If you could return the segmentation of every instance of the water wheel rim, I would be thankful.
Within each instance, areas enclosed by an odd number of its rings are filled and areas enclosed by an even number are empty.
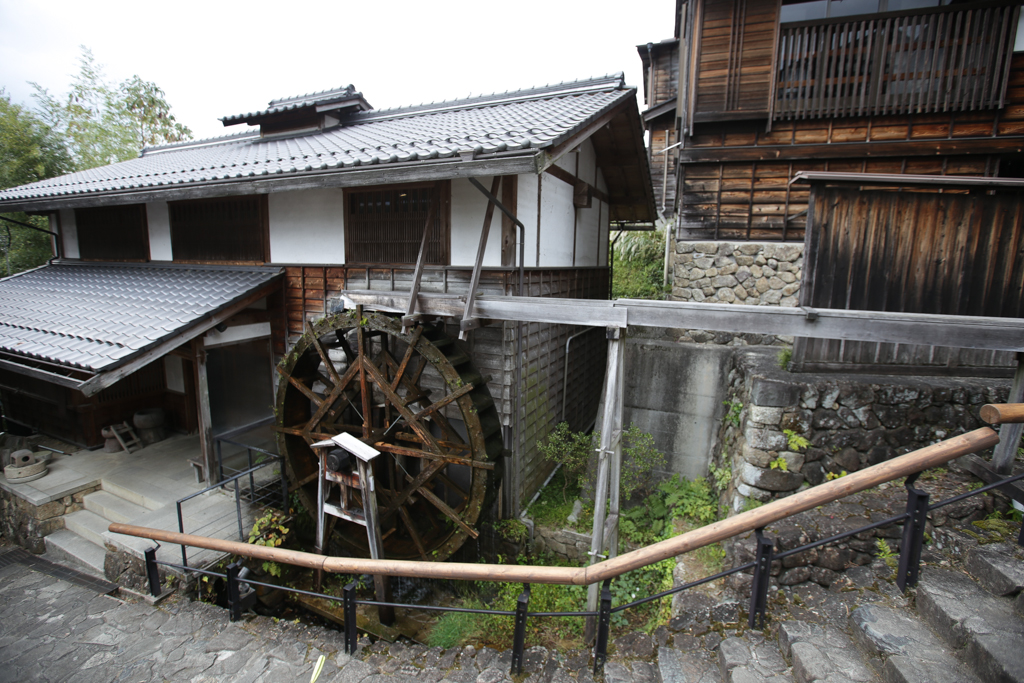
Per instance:
[[[339,424],[323,418],[337,415],[338,404],[356,402],[364,422],[356,436],[391,457],[381,459],[381,467],[391,467],[390,490],[382,490],[378,502],[382,512],[386,556],[393,559],[447,559],[472,535],[495,479],[481,464],[496,456],[500,448],[500,429],[495,435],[497,413],[485,385],[468,362],[468,356],[438,329],[418,327],[404,333],[398,321],[384,314],[346,311],[307,324],[307,331],[280,364],[276,408],[278,439],[289,479],[307,510],[315,511],[316,461],[309,444],[334,434],[328,431],[341,426],[345,432],[358,425]],[[440,409],[435,412],[429,426],[442,430],[440,441],[409,417],[424,408],[422,399],[405,401],[417,391],[426,393],[416,380],[398,383],[397,389],[387,390],[396,377],[410,379],[415,372],[421,373],[429,365],[444,384],[446,395],[463,420],[466,435],[453,439]],[[323,362],[325,373],[314,370],[329,353],[320,340],[341,330],[357,335],[357,348],[344,350],[349,362],[344,376]],[[441,461],[418,457],[418,472],[398,472],[392,463],[401,462],[409,442],[419,439],[421,452],[457,460],[439,465]],[[365,529],[341,523],[337,539],[354,554],[368,555]],[[381,335],[406,345],[402,357],[374,357],[366,338]],[[386,406],[403,415],[389,426],[369,424],[378,405],[367,410],[367,399],[382,395]],[[470,482],[457,496],[457,505],[442,511],[449,498],[442,500],[433,492],[439,481],[445,480],[442,491],[458,488],[448,475],[457,472]],[[431,518],[429,533],[417,532],[425,514],[436,513],[449,525],[439,531]],[[319,406],[310,397],[317,375],[327,392]],[[443,343],[457,352],[459,369],[436,344]],[[398,479],[406,479],[404,487],[394,487]],[[410,487],[413,493],[397,501]],[[485,433],[484,420],[490,424],[489,433]],[[467,374],[478,381],[466,383]]]

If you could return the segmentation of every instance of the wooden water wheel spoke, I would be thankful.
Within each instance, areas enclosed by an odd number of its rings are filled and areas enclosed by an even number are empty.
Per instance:
[[[479,377],[463,347],[438,328],[420,324],[404,334],[396,317],[358,310],[339,313],[307,324],[306,331],[281,364],[275,427],[288,476],[307,509],[316,510],[318,464],[309,444],[349,431],[382,453],[372,464],[382,511],[380,526],[386,557],[398,559],[447,559],[467,538],[476,537],[475,524],[497,489],[496,470],[488,455],[501,451],[500,433],[485,435],[480,421],[497,422],[497,413],[485,386],[476,386]],[[365,529],[341,520],[330,543],[344,545],[348,553],[365,556],[369,553]]]

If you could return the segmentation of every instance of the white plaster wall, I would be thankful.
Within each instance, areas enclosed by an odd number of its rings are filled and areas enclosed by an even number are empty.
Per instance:
[[[208,348],[258,338],[271,336],[271,327],[269,322],[265,322],[229,327],[222,333],[213,328],[203,338],[204,346]]]
[[[150,251],[150,260],[155,261],[173,261],[168,206],[166,202],[151,202],[146,204]]]
[[[600,221],[604,208],[600,200],[593,198],[591,202],[591,208],[583,208],[577,209],[576,241],[575,248],[575,265],[579,267],[591,267],[597,265],[599,255]]]
[[[524,258],[524,266],[531,267],[536,266],[538,255],[537,245],[538,201],[539,180],[537,175],[531,174],[518,175],[517,200],[517,216],[524,226],[525,241]],[[518,263],[518,243],[516,249],[516,263]],[[516,233],[516,240],[519,240],[519,232],[517,228]]]
[[[549,174],[542,174],[541,205],[540,251],[537,266],[542,267],[573,266],[574,226],[575,210],[573,204],[573,187]]]
[[[322,189],[291,192],[271,193],[268,198],[270,243],[270,261],[274,263],[344,263],[344,210],[343,191],[339,189]]]
[[[60,212],[61,232],[63,239],[63,245],[62,254],[63,258],[78,259],[80,255],[74,209],[62,209]]]
[[[168,354],[163,357],[166,385],[168,390],[180,393],[185,392],[183,361],[179,356]]]
[[[451,186],[451,265],[472,267],[475,263],[483,222],[488,201],[485,196],[466,179],[453,179]],[[501,212],[495,209],[489,231],[483,264],[486,267],[501,267]],[[490,189],[493,177],[482,177],[476,179],[485,187]]]

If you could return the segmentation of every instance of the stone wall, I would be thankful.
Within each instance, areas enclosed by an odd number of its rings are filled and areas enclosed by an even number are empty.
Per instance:
[[[83,509],[83,499],[85,495],[99,489],[98,485],[41,505],[37,506],[4,489],[0,489],[0,520],[4,537],[9,541],[15,543],[36,554],[42,554],[45,550],[44,537],[65,527],[63,515]]]
[[[863,376],[857,377],[789,373],[778,367],[777,353],[769,349],[738,350],[736,370],[730,375],[730,401],[742,405],[739,425],[724,421],[720,430],[716,466],[731,466],[732,477],[726,501],[734,511],[743,510],[749,500],[765,502],[790,494],[806,485],[816,485],[829,478],[870,466],[983,425],[977,414],[984,403],[1004,402],[1009,392],[1009,380]],[[798,448],[790,435],[805,438],[810,445]]]
[[[533,546],[532,551],[537,554],[545,553],[553,555],[560,559],[576,563],[588,561],[592,540],[590,534],[582,534],[566,529],[558,529],[537,525],[534,531]]]
[[[677,241],[672,259],[673,284],[670,299],[680,301],[797,307],[803,264],[803,243],[746,243]],[[688,330],[676,337],[683,341],[723,344],[769,344],[791,343],[791,339],[780,338],[754,333],[740,335],[699,330]]]

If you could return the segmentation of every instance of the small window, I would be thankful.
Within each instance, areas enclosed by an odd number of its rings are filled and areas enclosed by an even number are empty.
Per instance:
[[[128,205],[75,209],[75,220],[80,258],[84,260],[145,261],[149,260],[149,245],[145,204],[132,204]]]
[[[266,223],[266,195],[260,195],[169,202],[169,216],[173,257],[175,261],[200,262],[231,262],[262,263],[266,261],[268,234]]]
[[[376,264],[416,264],[425,225],[432,206],[433,213],[426,257],[426,265],[448,265],[450,261],[448,200],[450,184],[445,183],[346,192],[345,248],[347,263]]]

